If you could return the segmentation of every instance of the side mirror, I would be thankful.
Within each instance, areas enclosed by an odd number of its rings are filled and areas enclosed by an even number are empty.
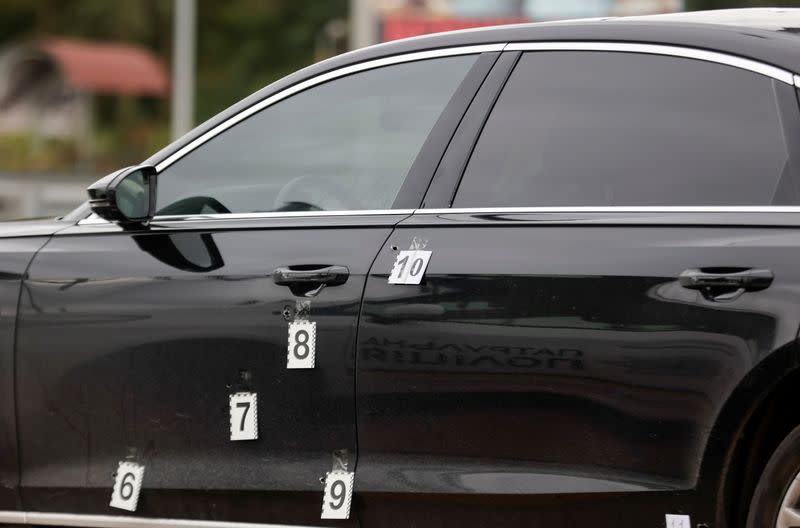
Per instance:
[[[123,226],[147,225],[154,215],[155,203],[155,168],[148,166],[134,166],[113,173],[96,182],[87,189],[90,198],[89,203],[91,210],[100,217],[112,222],[116,222]]]

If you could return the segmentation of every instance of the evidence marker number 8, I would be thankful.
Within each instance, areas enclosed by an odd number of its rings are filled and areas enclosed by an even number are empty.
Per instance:
[[[290,323],[289,328],[287,358],[287,369],[311,369],[315,368],[316,322],[305,320],[298,320]]]

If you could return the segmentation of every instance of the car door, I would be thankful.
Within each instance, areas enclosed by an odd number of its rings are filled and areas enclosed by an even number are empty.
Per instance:
[[[620,526],[663,526],[665,513],[688,513],[698,525],[713,522],[714,496],[694,492],[702,478],[716,491],[720,472],[700,473],[723,406],[749,372],[767,356],[790,348],[797,334],[800,246],[798,176],[798,107],[791,81],[752,71],[732,58],[690,59],[691,50],[658,50],[647,46],[568,43],[534,43],[522,54],[497,99],[492,90],[479,95],[450,146],[421,209],[397,226],[378,256],[366,286],[358,349],[359,470],[356,481],[367,505],[366,526],[402,513],[405,524],[459,520],[460,525]],[[418,285],[386,280],[407,257],[427,256],[417,265]],[[527,45],[519,44],[502,58],[516,57]]]
[[[458,118],[495,56],[479,59],[475,48],[405,55],[353,65],[273,95],[205,135],[203,142],[176,150],[157,164],[157,214],[149,226],[125,229],[93,218],[60,233],[39,253],[29,269],[20,306],[17,367],[23,501],[29,511],[91,515],[123,513],[108,506],[119,462],[131,462],[144,467],[136,514],[151,517],[319,524],[324,476],[340,463],[352,471],[356,462],[356,443],[353,357],[361,296],[369,267],[395,224],[412,212],[402,203],[420,199],[433,171],[426,166],[436,149],[442,151],[452,129],[450,112]],[[304,322],[305,334],[289,334],[289,324]],[[256,402],[233,399],[239,393],[257,394]]]

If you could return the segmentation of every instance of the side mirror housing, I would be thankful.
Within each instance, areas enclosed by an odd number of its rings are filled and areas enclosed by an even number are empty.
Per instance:
[[[89,196],[89,204],[92,211],[103,219],[117,223],[124,227],[147,225],[154,215],[155,205],[156,171],[154,167],[146,166],[136,166],[126,168],[106,176],[92,185],[87,189]]]

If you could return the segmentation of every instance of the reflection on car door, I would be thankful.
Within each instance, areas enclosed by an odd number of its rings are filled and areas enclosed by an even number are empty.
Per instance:
[[[694,511],[701,521],[713,519],[713,512],[696,508],[689,496],[674,492],[696,487],[705,448],[726,400],[748,371],[766,355],[795,341],[800,309],[792,299],[800,284],[800,238],[793,214],[768,215],[768,207],[778,199],[800,203],[797,196],[774,193],[795,179],[797,106],[792,87],[748,71],[684,59],[621,54],[545,52],[522,56],[482,130],[450,209],[421,210],[400,224],[385,244],[368,279],[359,336],[358,368],[359,486],[375,519],[401,515],[408,524],[433,519],[478,526],[508,523],[549,526],[618,526],[618,509],[624,504],[627,525],[662,526],[664,511]],[[430,259],[420,286],[386,282],[401,249],[430,250]],[[570,493],[569,509],[551,496]],[[743,276],[755,278],[739,288],[734,281]],[[767,206],[763,213],[747,211],[746,206]],[[697,205],[687,212],[669,206]],[[652,211],[630,209],[640,205],[655,206]],[[724,97],[711,87],[726,86]],[[715,212],[718,205],[740,206]]]
[[[23,302],[20,337],[21,423],[23,479],[27,508],[42,511],[73,511],[76,503],[87,513],[107,512],[111,478],[118,461],[129,458],[145,465],[145,493],[137,511],[146,516],[277,520],[307,524],[320,517],[320,478],[330,469],[333,450],[355,450],[352,354],[359,300],[368,266],[394,224],[402,215],[328,218],[253,221],[220,229],[219,222],[195,222],[192,232],[168,224],[134,236],[116,232],[114,228],[97,229],[89,236],[82,226],[52,240],[30,269]],[[309,319],[316,322],[316,369],[287,371],[287,325],[294,317],[299,296],[273,282],[272,271],[283,266],[322,263],[347,267],[350,275],[344,284],[325,288],[310,301]],[[242,391],[258,393],[259,440],[248,442],[230,442],[229,394]],[[235,497],[220,492],[242,491]]]
[[[0,239],[0,260],[3,264],[0,270],[0,385],[2,392],[0,408],[0,490],[0,510],[17,510],[20,506],[19,483],[18,446],[14,373],[15,349],[14,344],[17,310],[17,306],[25,270],[35,254],[47,241],[50,233],[63,226],[54,221],[50,222],[30,222],[6,224],[8,236]]]

